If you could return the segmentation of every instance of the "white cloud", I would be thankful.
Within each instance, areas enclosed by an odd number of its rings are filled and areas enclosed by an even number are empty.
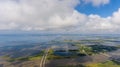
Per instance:
[[[72,16],[73,12],[74,12],[74,8],[79,2],[79,0],[74,1],[72,0],[0,0],[0,17],[1,15],[0,19],[1,25],[3,22],[3,24],[5,23],[10,24],[8,23],[14,22],[20,26],[18,27],[23,29],[23,30],[29,27],[29,31],[31,26],[31,30],[36,29],[41,29],[46,28],[46,29],[53,26],[53,25],[57,27],[67,24],[68,24],[68,22],[69,20],[63,18],[67,18],[67,16]],[[64,23],[64,20],[68,21],[67,22],[67,23]]]
[[[116,22],[115,23],[120,25],[120,7],[118,11],[113,13],[113,15],[111,19],[112,19],[112,22]]]
[[[104,30],[111,31],[113,27],[112,22],[110,22],[110,20],[106,18],[103,18],[97,15],[89,15],[89,19],[86,24],[86,25],[88,29],[89,31],[89,29],[95,31],[93,30],[97,31],[101,31]]]
[[[119,20],[120,14],[120,8],[119,10],[113,13],[113,15],[105,18],[103,18],[98,15],[94,15],[92,14],[88,16],[88,19],[85,25],[85,26],[82,27],[86,30],[85,31],[93,32],[92,31],[96,32],[100,33],[98,32],[105,33],[103,32],[110,33],[114,33],[120,31],[119,29],[120,27],[120,18]]]
[[[13,23],[9,23],[11,24],[0,24],[0,30],[11,30],[17,28],[17,24]]]
[[[109,0],[82,0],[86,3],[92,3],[93,6],[98,6],[107,4],[111,1]]]
[[[82,24],[82,26],[79,27],[80,22],[78,25],[77,23],[78,26],[76,26],[78,27],[71,31],[72,33],[73,31],[79,33],[83,32],[84,33],[119,33],[120,29],[120,18],[119,20],[120,14],[120,8],[119,10],[113,13],[113,15],[105,18],[101,17],[98,15],[90,14],[92,15],[87,16],[85,21],[84,24]]]
[[[113,15],[106,18],[103,18],[98,15],[94,15],[92,14],[88,16],[77,11],[74,8],[79,2],[80,4],[79,0],[0,0],[0,30],[22,30],[29,31],[33,30],[42,31],[48,30],[53,31],[67,31],[65,30],[72,32],[76,31],[77,33],[82,32],[90,32],[94,33],[99,32],[115,32],[119,30],[120,26],[120,18],[119,20],[120,14],[120,9],[117,11],[113,13]],[[94,6],[97,6],[109,3],[109,0],[84,0],[87,2],[93,3]]]

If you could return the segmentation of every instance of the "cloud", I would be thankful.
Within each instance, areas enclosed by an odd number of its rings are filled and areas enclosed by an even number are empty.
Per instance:
[[[82,0],[86,3],[92,3],[93,6],[98,6],[107,4],[111,1],[109,0]]]
[[[46,31],[67,32],[75,32],[79,33],[83,32],[87,33],[106,32],[106,33],[111,32],[116,32],[119,30],[120,26],[120,18],[119,20],[120,14],[120,9],[117,11],[112,14],[114,15],[105,18],[101,17],[98,15],[96,15],[92,14],[88,16],[79,12],[74,9],[76,6],[76,5],[80,4],[80,1],[78,0],[0,0],[0,30],[20,30],[31,31],[35,30],[40,31]],[[109,0],[83,0],[88,3],[92,3],[95,7],[96,6],[107,4],[109,3]]]
[[[118,11],[114,12],[112,16],[109,16],[105,18],[101,17],[98,15],[94,15],[92,14],[88,16],[88,18],[87,22],[84,23],[86,23],[85,26],[82,27],[86,30],[85,31],[93,32],[91,31],[96,32],[100,33],[98,32],[105,33],[103,32],[110,33],[115,33],[119,31],[120,31],[119,29],[120,27],[120,18],[119,20],[120,14],[120,8]]]
[[[16,23],[18,27],[16,28],[19,28],[23,30],[37,30],[35,29],[43,30],[54,27],[55,28],[57,28],[63,25],[68,24],[68,21],[69,21],[67,17],[72,15],[74,12],[74,8],[79,2],[79,0],[74,1],[72,0],[0,0],[0,15],[1,15],[0,19],[0,23],[3,24],[7,24]],[[65,21],[63,20],[67,21],[67,23],[62,23]],[[64,19],[65,17],[66,19]]]
[[[0,30],[12,30],[16,28],[18,26],[14,23],[10,23],[8,24],[0,24]]]
[[[116,22],[115,23],[120,25],[120,9],[119,7],[118,11],[114,12],[112,18],[111,16],[112,22]]]
[[[84,33],[100,33],[98,34],[103,33],[119,33],[120,29],[120,18],[119,20],[120,14],[120,9],[119,7],[118,11],[114,12],[112,16],[107,16],[109,17],[104,18],[98,15],[92,14],[85,17],[86,19],[85,21],[84,19],[84,24],[82,23],[81,22],[76,25],[76,27],[71,30],[71,32]],[[80,25],[81,24],[83,25]]]

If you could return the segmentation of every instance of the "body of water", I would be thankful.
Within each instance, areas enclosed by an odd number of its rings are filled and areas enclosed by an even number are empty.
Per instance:
[[[60,40],[58,41],[63,40],[94,40],[98,39],[111,40],[110,42],[104,43],[107,44],[107,43],[110,44],[111,42],[112,45],[117,44],[119,44],[120,42],[120,35],[96,35],[90,34],[92,35],[88,34],[90,35],[86,34],[88,35],[74,34],[0,34],[0,46],[9,46],[16,45],[27,44],[31,44],[38,43],[47,42],[53,40]]]

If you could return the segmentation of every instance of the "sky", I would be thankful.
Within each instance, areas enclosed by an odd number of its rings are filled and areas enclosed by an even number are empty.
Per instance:
[[[17,32],[15,31],[23,32],[21,31],[30,32],[45,32],[52,33],[50,32],[61,33],[90,33],[97,34],[95,33],[108,34],[119,34],[120,32],[120,0],[0,0],[0,32],[4,32],[2,31],[9,32]]]

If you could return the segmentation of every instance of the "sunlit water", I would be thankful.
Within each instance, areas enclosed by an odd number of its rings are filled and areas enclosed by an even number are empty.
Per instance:
[[[53,40],[87,40],[85,39],[90,40],[102,39],[106,40],[104,39],[113,40],[113,42],[107,42],[103,44],[108,45],[108,44],[111,45],[119,45],[120,43],[120,35],[92,35],[88,34],[90,35],[86,35],[72,34],[67,35],[69,34],[1,34],[0,37],[0,46],[9,46],[16,45],[27,44],[31,44],[38,43],[47,42]]]

